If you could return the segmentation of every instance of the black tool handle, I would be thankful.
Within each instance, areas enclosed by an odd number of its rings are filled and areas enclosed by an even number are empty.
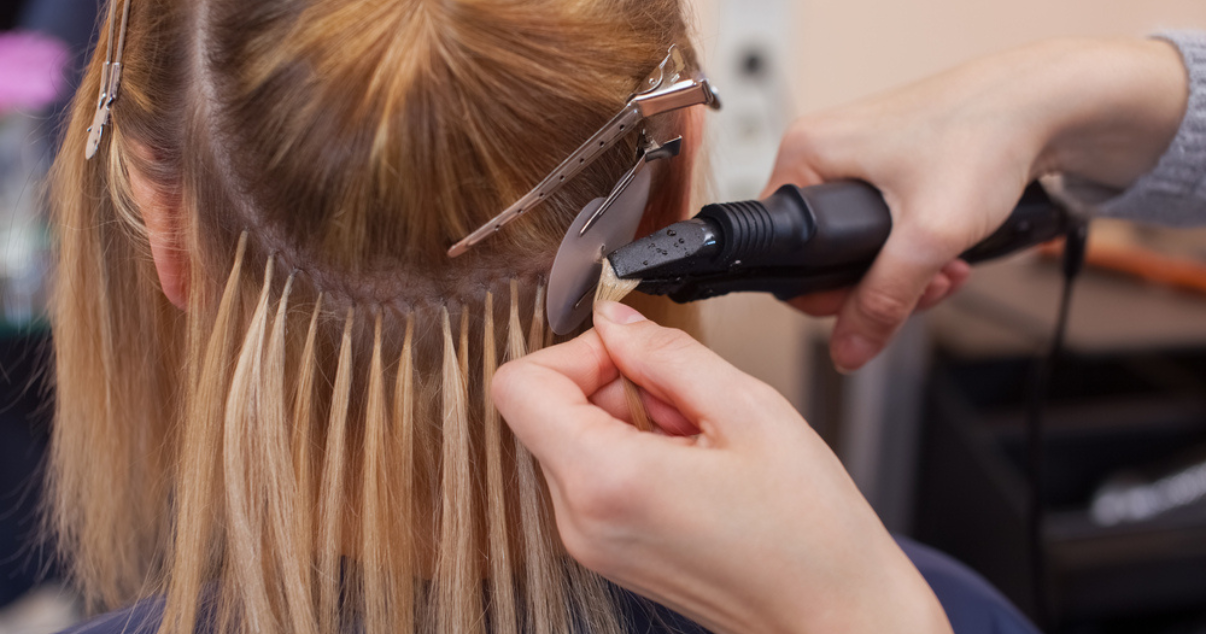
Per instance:
[[[880,191],[862,181],[842,181],[804,188],[787,184],[765,200],[709,205],[697,216],[718,224],[724,239],[718,260],[734,274],[716,277],[672,295],[677,301],[687,301],[739,291],[771,292],[781,299],[853,285],[865,274],[891,233],[892,217]],[[1069,222],[1065,211],[1051,201],[1038,183],[1029,186],[1014,211],[997,231],[963,254],[962,258],[972,263],[1000,257],[1062,236]]]

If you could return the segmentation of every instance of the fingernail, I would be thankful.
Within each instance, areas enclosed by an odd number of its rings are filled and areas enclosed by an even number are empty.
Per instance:
[[[878,352],[878,348],[868,339],[856,334],[844,336],[836,340],[833,347],[833,357],[836,369],[839,373],[847,375],[851,374],[871,359]]]
[[[636,323],[647,319],[641,313],[629,306],[616,302],[601,302],[595,308],[596,312],[605,319],[611,322],[622,325]]]

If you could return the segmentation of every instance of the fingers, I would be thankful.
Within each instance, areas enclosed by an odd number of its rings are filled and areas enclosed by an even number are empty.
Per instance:
[[[847,288],[809,294],[788,300],[788,304],[808,315],[816,317],[825,317],[837,314],[846,301],[852,291]]]
[[[652,423],[668,436],[691,436],[699,433],[699,429],[673,406],[652,395],[646,390],[638,388],[645,409]],[[590,402],[606,411],[612,416],[632,425],[631,413],[622,383],[617,380],[608,384],[589,397]]]
[[[957,259],[942,269],[929,284],[919,301],[917,306],[917,310],[927,310],[937,305],[955,293],[970,276],[970,267],[967,263]]]
[[[792,184],[803,187],[818,184],[839,178],[864,178],[864,174],[859,161],[861,140],[867,138],[869,133],[865,122],[860,125],[851,126],[846,118],[841,116],[828,116],[824,113],[814,113],[793,122],[782,139],[770,179],[759,197],[764,199],[784,184]]]
[[[765,198],[771,195],[780,187],[786,184],[794,184],[802,187],[812,185],[820,184],[823,180],[818,172],[812,168],[808,156],[809,149],[807,144],[800,142],[798,134],[794,132],[798,122],[785,136],[781,143],[771,177],[758,198]]]
[[[926,310],[940,303],[958,291],[970,277],[971,271],[970,265],[960,259],[949,263],[931,279],[917,305],[917,310]],[[838,314],[852,293],[852,289],[847,288],[814,293],[790,299],[787,303],[798,310],[814,317],[826,317]]]
[[[775,390],[744,374],[683,332],[664,328],[645,320],[633,309],[614,303],[603,303],[596,312],[596,329],[570,342],[535,353],[499,367],[491,387],[495,404],[516,435],[553,475],[615,456],[645,455],[651,435],[641,434],[624,422],[626,406],[613,391],[620,371],[643,388],[642,398],[654,421],[669,435],[703,435],[716,441],[729,436],[720,432],[722,424],[741,424],[748,431],[771,413],[783,412],[786,419],[799,416]]]
[[[951,279],[952,283],[951,288],[947,295],[948,297],[959,291],[971,277],[972,271],[971,265],[965,261],[961,260],[956,260],[945,266],[942,272]]]
[[[763,411],[783,400],[773,389],[741,372],[710,350],[681,331],[664,328],[646,320],[629,307],[611,302],[605,302],[596,307],[595,326],[613,361],[624,374],[655,397],[672,406],[697,425],[705,436],[715,436],[720,430],[715,426],[721,423],[751,423],[752,411]]]
[[[918,244],[906,230],[892,233],[872,267],[853,291],[838,315],[831,341],[831,356],[835,365],[840,371],[847,372],[859,369],[882,350],[915,308],[930,284],[949,257],[942,257],[936,261],[928,249]],[[934,296],[940,297],[950,290],[949,280],[935,289]]]
[[[617,379],[619,375],[597,334],[591,331],[571,341],[539,351],[499,367],[490,388],[494,404],[515,434],[542,464],[551,464],[567,458],[567,454],[578,455],[583,436],[615,428],[631,428],[590,402],[588,396]]]
[[[657,448],[648,444],[671,439],[640,433],[631,426],[630,415],[619,379],[619,370],[612,361],[597,332],[592,330],[571,341],[539,351],[503,365],[497,371],[490,387],[494,404],[513,432],[546,469],[550,476],[592,470],[587,466],[632,457]],[[699,434],[699,428],[673,405],[642,389],[642,401],[652,421],[669,437]]]

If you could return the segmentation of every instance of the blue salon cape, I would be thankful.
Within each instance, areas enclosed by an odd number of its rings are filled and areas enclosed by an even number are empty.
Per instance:
[[[975,572],[943,553],[903,537],[897,537],[896,541],[927,581],[942,605],[955,634],[1039,634],[1039,630],[1015,607],[988,582]]]
[[[930,585],[940,601],[956,634],[1038,634],[1038,630],[990,584],[976,573],[942,553],[904,538],[897,538],[898,543]],[[129,608],[106,614],[67,630],[62,634],[154,634],[162,618],[163,598],[150,598],[142,601]],[[706,634],[706,630],[663,608],[650,606],[648,602],[631,595],[626,595],[625,607],[630,632],[637,634]]]

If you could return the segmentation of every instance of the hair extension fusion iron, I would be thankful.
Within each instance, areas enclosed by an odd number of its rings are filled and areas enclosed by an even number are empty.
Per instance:
[[[615,250],[607,256],[619,278],[641,280],[637,290],[648,294],[667,295],[680,304],[736,292],[768,292],[783,300],[809,293],[851,286],[865,274],[887,239],[893,222],[880,191],[861,181],[844,181],[808,187],[784,186],[765,200],[706,205],[695,218],[678,223]],[[1068,227],[1068,214],[1049,199],[1040,185],[1032,184],[1006,222],[993,234],[960,256],[972,264],[999,257],[1063,236]]]

